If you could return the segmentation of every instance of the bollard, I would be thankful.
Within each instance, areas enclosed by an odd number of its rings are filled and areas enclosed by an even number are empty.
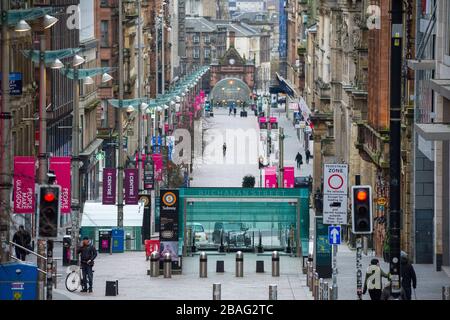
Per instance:
[[[318,294],[318,299],[316,300],[323,300],[323,290],[324,282],[323,278],[321,278],[319,279]]]
[[[279,254],[277,251],[273,251],[272,256],[272,275],[273,277],[277,277],[280,276],[280,259]]]
[[[329,300],[334,300],[333,289],[333,287],[331,286],[328,287],[328,292]]]
[[[306,275],[307,287],[310,288],[310,273],[311,262],[308,261],[307,264],[307,271]]]
[[[214,283],[213,286],[213,300],[221,300],[221,284],[219,283]]]
[[[450,286],[443,286],[442,289],[442,300],[450,300]]]
[[[164,278],[171,278],[172,272],[172,263],[171,254],[168,252],[164,254],[164,262],[163,260],[164,265],[163,268]]]
[[[314,272],[313,289],[313,295],[315,300],[318,300],[318,291],[319,281],[319,277],[317,272]]]
[[[328,282],[324,282],[323,285],[323,300],[329,300],[329,296],[328,292],[329,292]]]
[[[159,252],[155,251],[153,251],[150,256],[150,276],[153,277],[158,277],[159,275],[159,271],[160,257]]]
[[[277,300],[277,285],[269,285],[269,300]]]
[[[201,252],[199,259],[199,274],[200,278],[206,278],[207,276],[207,256],[206,252]]]
[[[239,250],[236,254],[236,277],[243,277],[244,267],[244,263],[243,265],[244,260],[243,253],[240,251]]]

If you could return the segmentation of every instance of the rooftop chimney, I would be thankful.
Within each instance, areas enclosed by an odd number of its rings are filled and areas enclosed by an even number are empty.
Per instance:
[[[230,45],[228,46],[232,47],[235,47],[235,32],[233,31],[229,31],[229,32],[228,36]]]

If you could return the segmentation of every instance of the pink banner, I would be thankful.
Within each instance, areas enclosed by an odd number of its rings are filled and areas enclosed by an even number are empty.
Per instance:
[[[286,188],[294,188],[295,178],[295,171],[294,167],[284,167],[284,178],[283,187]]]
[[[125,204],[129,204],[133,205],[138,204],[138,192],[139,194],[138,187],[138,169],[126,169],[124,170],[125,174],[124,186],[125,190],[125,194],[124,201],[125,199]]]
[[[114,168],[104,168],[103,171],[103,185],[102,200],[102,204],[106,205],[115,204],[116,202],[116,169]]]
[[[162,181],[162,174],[163,164],[162,155],[160,154],[153,154],[152,157],[153,157],[154,169],[154,175],[155,181]]]
[[[268,188],[277,188],[277,168],[274,166],[270,167],[265,168],[264,172],[265,180],[265,187]]]
[[[55,183],[61,186],[61,214],[71,214],[71,157],[51,157],[50,162],[49,169],[54,171],[56,178]]]
[[[18,156],[14,158],[14,213],[23,214],[33,214],[35,207],[35,157],[24,157]]]

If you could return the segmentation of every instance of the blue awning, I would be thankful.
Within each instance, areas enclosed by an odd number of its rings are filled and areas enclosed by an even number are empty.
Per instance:
[[[291,97],[294,98],[296,95],[295,89],[293,87],[287,80],[283,78],[280,74],[276,73],[279,82],[279,86],[282,91]]]

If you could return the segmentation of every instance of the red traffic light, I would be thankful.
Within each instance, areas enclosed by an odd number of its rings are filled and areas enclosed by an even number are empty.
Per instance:
[[[368,196],[367,191],[361,190],[359,191],[358,191],[356,196],[357,200],[362,201],[363,201],[367,200]]]
[[[55,199],[55,194],[52,192],[47,192],[44,196],[44,200],[47,202],[53,202]]]

